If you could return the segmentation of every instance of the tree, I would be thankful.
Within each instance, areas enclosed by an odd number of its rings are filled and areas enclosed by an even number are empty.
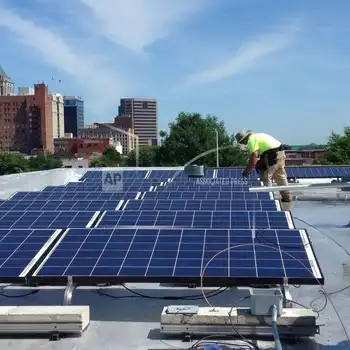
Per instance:
[[[345,127],[343,135],[332,132],[329,138],[328,144],[326,146],[326,151],[323,159],[319,159],[316,163],[327,165],[333,164],[336,165],[346,165],[350,164],[350,127]]]
[[[24,157],[22,155],[14,154],[1,154],[0,157],[0,175],[4,175],[29,171],[29,167],[28,160]]]
[[[216,166],[216,130],[218,133],[218,137],[220,152],[220,166],[226,166],[241,165],[246,163],[246,156],[242,150],[235,144],[233,135],[229,135],[226,130],[224,122],[219,122],[215,116],[209,116],[203,117],[197,113],[187,113],[181,112],[174,122],[169,124],[169,133],[163,132],[159,135],[163,136],[162,144],[159,149],[158,162],[162,165],[167,165],[182,166],[190,162],[200,165]]]
[[[106,147],[101,157],[92,159],[91,164],[90,162],[90,167],[114,167],[121,166],[124,164],[124,160],[118,151],[113,147]]]
[[[48,170],[50,169],[59,168],[63,165],[61,160],[55,156],[39,156],[31,157],[27,160],[24,156],[17,154],[0,154],[0,175],[3,175],[16,173],[32,171]]]
[[[144,146],[139,148],[139,164],[137,164],[141,167],[147,167],[156,166],[158,157],[159,147],[157,146]],[[132,150],[128,155],[126,162],[127,166],[136,166],[136,154],[135,150]]]
[[[63,165],[62,161],[58,157],[51,155],[50,155],[46,157],[44,156],[38,156],[29,158],[28,163],[29,167],[31,171],[36,171],[53,169],[57,168],[61,168]]]

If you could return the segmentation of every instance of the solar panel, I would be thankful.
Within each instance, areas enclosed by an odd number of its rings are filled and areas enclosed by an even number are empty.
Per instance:
[[[28,271],[39,259],[43,254],[46,248],[48,248],[60,234],[61,230],[41,230],[19,229],[15,230],[7,229],[0,229],[0,283],[15,283],[24,280]]]
[[[60,212],[50,211],[25,211],[21,212],[17,211],[8,211],[10,212],[0,211],[0,228],[17,229],[54,229],[73,228],[90,227],[95,221],[99,213],[100,212],[76,212],[64,211]]]
[[[63,211],[67,210],[72,211],[95,211],[116,210],[120,202],[119,200],[102,201],[96,200],[81,200],[83,201],[75,200],[52,200],[48,201],[36,200],[23,200],[19,201],[13,200],[9,200],[4,207],[0,206],[0,210],[5,208],[9,211],[36,211],[40,210],[47,211]]]
[[[63,191],[61,188],[58,191],[59,193],[66,192],[118,192],[116,191],[123,192],[131,192],[148,191],[152,185],[147,183],[145,184],[141,183],[128,185],[120,181],[120,187],[115,187],[118,185],[112,186],[102,185],[102,183],[89,185],[66,186]],[[51,193],[56,191],[45,191],[45,193]]]
[[[138,171],[132,170],[121,170],[115,169],[115,171],[123,171],[123,177],[126,178],[145,178],[145,176],[151,171],[147,170],[136,170]],[[81,178],[81,180],[85,180],[89,181],[91,179],[97,178],[101,178],[102,176],[103,171],[87,171]],[[114,170],[110,170],[108,171],[112,171]]]
[[[347,175],[350,171],[350,167],[338,166],[315,166],[311,167],[290,167],[286,169],[288,178],[334,178],[341,177]]]
[[[280,206],[278,201],[268,200],[207,200],[193,199],[195,200],[177,199],[174,200],[170,199],[160,200],[154,199],[146,199],[142,200],[129,200],[119,209],[126,210],[198,210],[224,210],[233,211],[237,210],[268,211],[273,211],[280,210]]]
[[[212,192],[198,191],[191,191],[187,192],[177,191],[161,191],[159,192],[155,191],[153,192],[144,192],[140,197],[140,199],[204,199],[214,199],[221,200],[225,199],[228,200],[245,199],[243,200],[255,199],[264,200],[273,199],[273,194],[265,192],[247,192],[243,191],[239,192],[221,191]]]
[[[173,191],[192,192],[196,191],[213,192],[224,191],[239,192],[243,191],[248,192],[249,190],[249,186],[235,185],[204,185],[206,184],[200,185],[184,185],[170,184],[172,185],[158,186],[157,186],[156,190],[159,191]]]
[[[286,167],[287,176],[290,178],[335,178],[345,176],[350,173],[350,166],[311,166],[307,167],[303,166],[296,166],[294,167]],[[216,178],[241,178],[242,171],[245,170],[242,168],[232,168],[228,169],[217,169]],[[254,171],[249,178],[254,180],[260,176]]]
[[[294,228],[289,212],[275,211],[268,212],[264,211],[257,212],[251,211],[188,211],[133,211],[108,211],[104,212],[95,227],[108,227],[112,228],[119,227],[128,227],[132,228],[141,227],[160,227],[168,228],[172,227],[187,228],[221,228],[244,229],[254,228],[261,229],[283,229]]]
[[[121,192],[117,191],[117,192],[57,192],[18,192],[13,195],[9,200],[13,201],[26,200],[43,200],[47,201],[54,200],[113,200],[130,199],[134,199],[140,195],[140,193],[132,191],[130,192]],[[0,204],[0,210],[6,210],[6,202]]]
[[[286,277],[291,284],[324,284],[324,278],[314,254],[308,236],[304,230],[264,230],[253,240],[251,230],[205,229],[103,229],[96,228],[92,229],[68,229],[54,250],[33,274],[33,281],[66,280],[68,276],[72,276],[76,282],[81,284],[104,283],[146,282],[187,283],[199,284],[202,270],[212,257],[217,256],[206,269],[204,276],[204,285],[238,285],[261,284],[280,284],[285,282]]]

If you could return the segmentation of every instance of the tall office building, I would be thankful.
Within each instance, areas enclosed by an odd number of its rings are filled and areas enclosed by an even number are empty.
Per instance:
[[[36,153],[45,152],[53,153],[54,149],[53,142],[53,135],[52,117],[51,100],[48,94],[48,87],[44,84],[37,84],[34,88],[34,95],[12,95],[0,96],[0,152],[17,151],[23,153]]]
[[[14,84],[10,77],[8,76],[0,64],[0,96],[6,96],[13,95],[14,93]]]
[[[78,137],[78,130],[84,127],[84,102],[82,98],[78,96],[64,96],[64,127],[65,133],[72,133],[74,137]]]
[[[64,99],[62,95],[58,93],[57,93],[50,95],[50,96],[52,103],[52,113],[53,135],[53,139],[65,137],[64,136],[65,132],[64,127]]]
[[[134,134],[138,136],[140,146],[153,145],[158,145],[158,133],[157,110],[157,100],[153,99],[129,98],[124,98],[120,100],[120,105],[118,109],[118,116],[131,116],[132,120],[132,125],[134,132]],[[115,123],[117,123],[119,117],[115,118]]]

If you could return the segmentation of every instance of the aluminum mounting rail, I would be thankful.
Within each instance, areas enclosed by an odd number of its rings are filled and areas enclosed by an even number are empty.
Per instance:
[[[272,192],[285,191],[283,190],[290,191],[297,191],[301,190],[303,191],[307,190],[322,189],[330,189],[334,188],[338,189],[345,188],[350,188],[350,182],[338,182],[334,183],[328,183],[324,184],[320,183],[308,184],[292,184],[284,186],[258,187],[253,187],[249,188],[249,192]]]

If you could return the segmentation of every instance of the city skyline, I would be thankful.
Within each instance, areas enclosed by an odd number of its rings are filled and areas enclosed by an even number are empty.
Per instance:
[[[340,0],[330,3],[326,1],[281,1],[277,4],[269,0],[233,1],[192,0],[167,3],[155,0],[146,3],[136,0],[137,4],[117,0],[108,6],[102,1],[82,0],[62,1],[53,11],[48,1],[34,0],[29,4],[13,5],[9,0],[0,0],[0,22],[3,53],[0,63],[18,86],[31,86],[39,80],[48,84],[51,92],[59,92],[65,95],[81,95],[85,100],[86,122],[108,122],[118,114],[118,103],[121,98],[135,97],[156,98],[159,104],[159,130],[166,129],[181,111],[196,112],[215,115],[225,122],[230,133],[245,128],[271,133],[284,142],[292,144],[324,143],[332,130],[339,132],[347,125],[350,103],[347,94],[350,87],[350,73],[347,63],[350,54],[346,42],[350,27],[346,18],[350,4]],[[115,13],[124,13],[116,22]],[[50,81],[53,76],[57,81]]]

